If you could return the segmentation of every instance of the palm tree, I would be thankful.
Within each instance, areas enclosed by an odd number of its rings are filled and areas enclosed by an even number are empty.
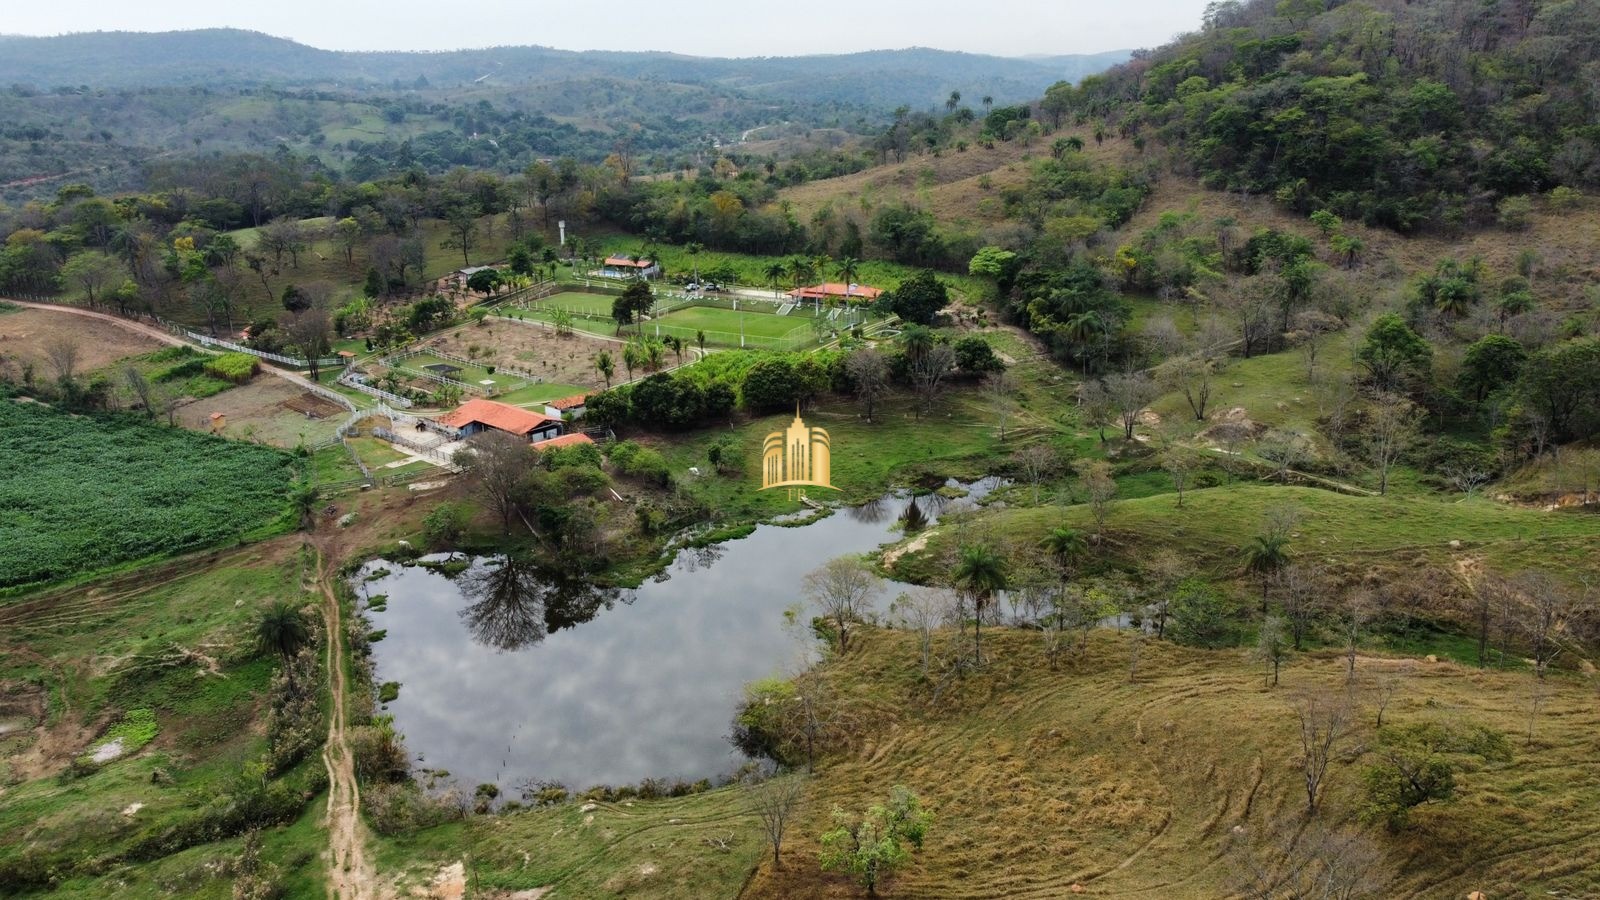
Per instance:
[[[677,360],[678,366],[682,367],[682,356],[684,347],[684,343],[682,339],[674,335],[669,335],[665,340],[667,347],[673,351]]]
[[[1244,552],[1245,569],[1262,580],[1262,611],[1266,611],[1268,590],[1272,579],[1290,563],[1290,557],[1287,551],[1288,538],[1278,534],[1264,534],[1256,536]]]
[[[304,618],[297,607],[291,601],[279,600],[274,602],[263,611],[257,621],[256,632],[258,647],[262,652],[275,651],[285,660],[293,658],[311,637]]]
[[[947,111],[953,113],[959,104],[961,99],[961,94],[959,90],[952,90],[945,103]]]
[[[602,374],[606,384],[607,389],[609,389],[614,372],[614,361],[609,351],[601,350],[596,359],[596,368]]]
[[[1086,551],[1087,545],[1082,533],[1070,527],[1062,526],[1054,529],[1041,541],[1041,547],[1048,552],[1064,573],[1070,569],[1071,564]]]
[[[705,351],[706,336],[704,330],[697,330],[696,335],[696,341],[699,346],[702,356],[704,355]]]
[[[314,484],[307,482],[297,482],[292,486],[290,496],[291,505],[298,515],[299,519],[299,527],[304,530],[314,530],[315,524],[315,513],[317,504],[320,499],[320,491]]]
[[[1086,351],[1091,343],[1105,333],[1105,322],[1096,311],[1083,311],[1070,316],[1063,325],[1063,336],[1071,343],[1080,348],[1080,359],[1087,375],[1089,355]]]
[[[661,341],[655,340],[644,341],[643,356],[648,371],[658,371],[662,366],[664,362],[665,347]]]
[[[981,98],[981,102],[987,113],[993,105],[994,101],[991,95],[986,95]]]
[[[837,276],[846,286],[846,297],[848,301],[850,287],[854,283],[859,273],[861,262],[853,256],[846,256],[838,262],[835,270]]]
[[[906,325],[900,336],[899,340],[909,359],[918,360],[934,346],[934,334],[928,327],[916,324]]]
[[[797,256],[789,260],[787,264],[787,270],[792,279],[794,287],[797,289],[803,286],[805,282],[809,281],[814,271],[810,262],[803,257]]]
[[[981,621],[984,610],[993,600],[996,593],[1006,588],[1008,581],[1006,562],[989,545],[966,545],[961,548],[959,560],[953,574],[954,581],[973,598],[975,613],[975,664],[981,665]]]
[[[691,242],[685,245],[685,251],[691,258],[693,269],[693,280],[697,285],[700,280],[698,266],[698,257],[705,249],[704,244],[697,242]]]
[[[624,347],[622,356],[627,372],[629,382],[633,380],[633,370],[642,363],[642,359],[640,351],[635,342],[629,341]]]
[[[775,261],[765,267],[764,274],[770,287],[774,290],[775,298],[779,295],[779,286],[788,272],[784,263]]]

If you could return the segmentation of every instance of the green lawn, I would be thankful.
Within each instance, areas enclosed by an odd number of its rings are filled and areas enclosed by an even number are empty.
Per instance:
[[[654,323],[698,330],[736,337],[742,332],[747,335],[778,338],[809,331],[810,326],[804,321],[770,313],[696,306],[680,309],[669,313],[645,325],[646,330]]]
[[[192,894],[150,877],[159,867],[169,878],[177,872],[156,860],[191,845],[190,858],[237,855],[237,844],[206,844],[219,834],[208,822],[220,822],[231,793],[250,789],[249,767],[268,755],[264,696],[278,662],[257,649],[253,628],[262,607],[279,598],[305,604],[314,561],[308,556],[265,545],[229,555],[202,572],[185,575],[179,562],[120,575],[91,592],[64,590],[0,604],[0,685],[37,685],[50,702],[46,722],[57,742],[80,754],[102,743],[105,726],[133,710],[150,710],[156,727],[130,755],[69,775],[49,774],[11,783],[0,797],[0,872],[27,873],[32,865],[46,865],[66,879],[83,864],[88,871],[115,872],[138,890],[118,884],[108,895],[148,897]],[[269,829],[267,859],[308,861],[323,840],[314,828]],[[313,744],[295,766],[271,782],[274,789],[308,790],[323,770]],[[0,770],[12,753],[25,753],[38,734],[30,731],[0,743]],[[92,879],[83,878],[72,896],[90,896]],[[170,842],[158,847],[154,836],[172,834]],[[136,865],[112,864],[126,853]]]
[[[616,298],[614,295],[582,291],[563,291],[534,302],[533,306],[537,309],[548,311],[566,310],[574,313],[610,317],[612,312],[612,305]]]
[[[554,383],[539,383],[526,386],[495,397],[497,401],[514,405],[526,405],[581,394],[589,393],[592,389],[568,384]]]

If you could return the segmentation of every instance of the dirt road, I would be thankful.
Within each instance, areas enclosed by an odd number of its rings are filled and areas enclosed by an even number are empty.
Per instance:
[[[332,579],[336,577],[325,554],[318,552],[318,585],[323,596],[322,613],[327,634],[326,659],[331,695],[330,724],[322,755],[330,782],[326,819],[330,850],[329,869],[329,896],[337,900],[375,900],[380,896],[375,869],[366,855],[365,827],[360,815],[360,794],[353,761],[345,733],[347,684],[344,666],[341,614]]]
[[[9,303],[26,308],[70,314],[112,323],[127,330],[136,332],[173,346],[195,346],[191,343],[156,326],[110,314],[64,305],[0,298]],[[283,379],[304,389],[310,390],[313,386],[308,379],[296,373],[274,367],[263,362],[262,370]]]

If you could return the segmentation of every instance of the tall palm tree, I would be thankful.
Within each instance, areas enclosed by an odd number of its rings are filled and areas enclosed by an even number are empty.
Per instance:
[[[640,351],[637,345],[634,341],[630,341],[624,345],[622,357],[627,371],[629,382],[633,380],[633,370],[643,362]]]
[[[812,276],[814,272],[810,261],[799,255],[790,259],[787,264],[787,270],[793,281],[793,285],[797,289],[803,286]]]
[[[1008,582],[1007,565],[1002,557],[987,545],[963,545],[953,576],[954,580],[974,601],[975,617],[975,664],[981,665],[981,621],[985,608],[992,603],[997,592],[1006,589]]]
[[[304,530],[313,530],[315,526],[315,518],[316,506],[320,499],[320,491],[315,484],[307,482],[297,482],[291,487],[290,500],[292,507],[298,515],[300,528]]]
[[[934,346],[934,333],[924,325],[912,324],[906,326],[898,338],[908,357],[914,360],[918,360]]]
[[[1063,325],[1063,336],[1078,350],[1085,374],[1087,374],[1090,355],[1087,351],[1092,343],[1103,335],[1106,329],[1104,321],[1098,313],[1092,310],[1075,313],[1068,318]]]
[[[1041,542],[1041,547],[1048,552],[1065,575],[1071,566],[1087,550],[1087,543],[1081,532],[1070,527],[1062,526],[1051,530]]]
[[[774,261],[765,267],[764,274],[770,287],[774,290],[775,298],[779,293],[779,286],[789,271],[783,262]]]
[[[961,94],[959,90],[952,90],[945,103],[947,111],[953,113],[959,104],[961,99]]]
[[[667,347],[673,351],[677,359],[677,363],[681,368],[684,343],[682,339],[674,335],[669,335],[665,340]]]
[[[850,286],[856,281],[861,264],[860,260],[852,256],[846,256],[838,262],[835,270],[837,276],[846,286],[846,298],[848,302]]]
[[[292,602],[278,599],[265,609],[257,621],[256,634],[259,649],[263,652],[271,651],[276,652],[285,660],[292,659],[310,639],[310,634],[304,617]]]
[[[1268,591],[1271,580],[1289,564],[1290,557],[1287,551],[1288,538],[1278,534],[1262,534],[1256,536],[1244,552],[1245,570],[1260,578],[1262,586],[1262,611],[1266,611]]]
[[[691,242],[685,245],[685,251],[691,258],[693,269],[693,280],[697,285],[700,281],[698,266],[698,256],[705,250],[705,246],[701,243],[697,242]]]

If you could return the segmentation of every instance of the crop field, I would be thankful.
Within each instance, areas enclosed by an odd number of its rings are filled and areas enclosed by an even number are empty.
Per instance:
[[[56,580],[73,574],[146,557],[186,551],[261,531],[282,518],[291,459],[279,451],[152,424],[132,417],[71,416],[34,402],[0,401],[0,472],[29,472],[28,479],[0,479],[0,588]]]

